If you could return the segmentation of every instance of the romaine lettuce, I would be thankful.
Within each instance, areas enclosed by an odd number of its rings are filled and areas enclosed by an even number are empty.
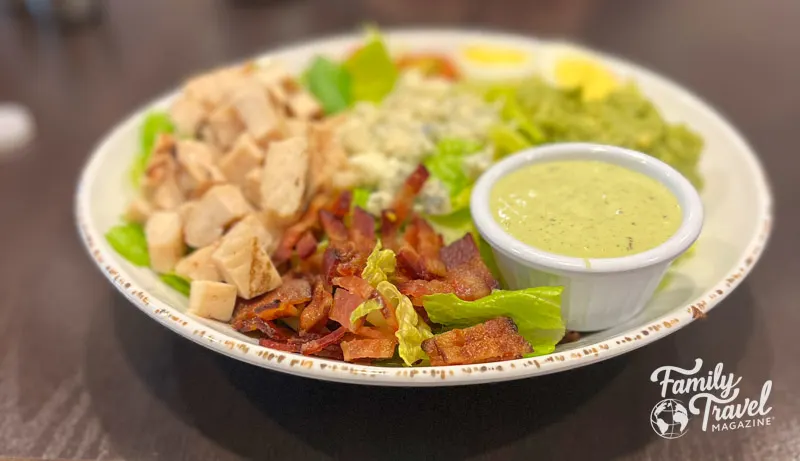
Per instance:
[[[112,227],[105,235],[106,239],[114,250],[134,265],[146,267],[150,265],[150,261],[147,243],[143,227],[141,225],[133,223],[129,223]]]
[[[389,53],[382,38],[378,32],[369,30],[369,38],[366,44],[353,53],[344,63],[344,67],[350,74],[352,81],[351,88],[353,101],[360,101],[379,102],[393,89],[398,76],[398,70]]]
[[[140,151],[136,156],[130,170],[131,180],[136,188],[138,187],[141,178],[144,173],[151,154],[159,135],[163,133],[174,133],[174,127],[168,115],[162,112],[151,112],[146,117],[140,130]]]
[[[175,274],[160,274],[159,276],[162,281],[169,286],[186,296],[190,295],[191,282],[188,280]]]
[[[343,66],[323,57],[316,57],[303,76],[302,81],[323,107],[326,114],[333,114],[344,110],[352,103],[351,90],[351,77],[349,73]]]

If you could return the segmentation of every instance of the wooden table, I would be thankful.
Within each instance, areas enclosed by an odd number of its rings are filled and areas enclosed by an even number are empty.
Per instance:
[[[15,100],[30,106],[38,122],[38,136],[24,157],[0,163],[0,455],[35,458],[94,459],[404,459],[800,459],[800,347],[796,336],[800,318],[800,251],[798,121],[800,117],[800,2],[774,0],[484,1],[425,0],[291,1],[136,0],[107,2],[109,8],[100,24],[61,33],[9,14],[0,17],[0,100]],[[687,85],[728,115],[754,145],[769,172],[777,199],[777,225],[769,248],[750,278],[707,318],[635,353],[572,372],[498,385],[433,389],[388,389],[338,385],[287,376],[236,362],[194,345],[153,322],[123,299],[103,278],[79,245],[72,219],[72,196],[78,170],[96,141],[121,118],[190,73],[292,41],[352,30],[368,19],[384,25],[473,25],[543,36],[565,36],[642,63]],[[756,397],[765,380],[772,379],[773,426],[719,433],[692,430],[678,440],[662,440],[651,430],[648,417],[660,391],[648,380],[655,366],[691,363],[697,356],[709,363],[724,362],[727,370],[742,376],[741,393]]]

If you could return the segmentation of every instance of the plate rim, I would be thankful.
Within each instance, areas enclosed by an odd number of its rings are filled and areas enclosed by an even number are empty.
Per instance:
[[[472,28],[413,28],[409,29],[386,29],[383,34],[392,39],[425,35],[433,37],[455,37],[463,41],[481,39],[565,46],[578,51],[587,52],[608,62],[625,67],[682,95],[687,102],[722,129],[725,135],[744,152],[755,180],[760,208],[756,231],[732,271],[699,297],[682,306],[673,308],[657,319],[606,340],[586,345],[580,350],[556,352],[543,356],[484,364],[410,368],[396,368],[360,365],[280,351],[245,342],[212,330],[190,315],[183,313],[136,284],[119,257],[106,243],[102,232],[95,226],[90,226],[91,198],[88,185],[96,175],[102,152],[146,110],[163,102],[178,92],[177,87],[137,108],[109,130],[93,148],[81,170],[74,200],[74,213],[79,236],[85,248],[105,277],[134,305],[162,325],[187,339],[229,357],[264,368],[303,377],[354,384],[409,387],[466,385],[520,379],[553,373],[596,363],[631,351],[669,335],[702,317],[732,292],[752,270],[762,255],[771,234],[773,217],[773,194],[765,171],[758,156],[736,127],[714,107],[685,87],[672,80],[634,62],[571,41],[542,39],[527,35]],[[259,60],[309,47],[333,47],[334,42],[357,40],[361,36],[358,32],[319,37],[274,47],[246,59]]]

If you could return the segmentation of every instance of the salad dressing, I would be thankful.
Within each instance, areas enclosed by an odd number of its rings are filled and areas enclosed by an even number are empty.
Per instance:
[[[681,207],[673,194],[661,183],[645,175],[614,164],[597,161],[557,161],[529,165],[500,178],[491,191],[490,204],[494,218],[510,235],[527,244],[551,253],[580,258],[609,258],[627,256],[651,249],[665,242],[676,232],[682,221]]]

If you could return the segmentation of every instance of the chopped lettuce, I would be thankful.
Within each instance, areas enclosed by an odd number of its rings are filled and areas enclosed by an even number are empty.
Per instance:
[[[360,304],[355,308],[351,314],[350,319],[350,323],[354,325],[360,318],[368,315],[369,313],[380,310],[383,306],[381,304],[378,299],[370,298]]]
[[[130,173],[133,184],[137,187],[146,167],[151,154],[159,135],[163,133],[174,133],[174,127],[168,115],[162,112],[152,112],[146,116],[140,131],[140,150],[134,160]]]
[[[191,282],[188,280],[175,274],[160,274],[159,277],[163,282],[177,291],[185,295],[185,296],[189,296],[190,292]]]
[[[468,207],[470,197],[472,181],[468,176],[463,166],[463,161],[465,156],[478,152],[483,146],[479,143],[473,141],[458,139],[443,139],[438,141],[434,152],[423,161],[431,176],[442,182],[449,192],[451,206],[452,210],[457,211]]]
[[[150,261],[147,243],[143,227],[141,225],[133,223],[129,223],[112,227],[105,235],[106,239],[114,250],[134,265],[146,267],[150,265]]]
[[[366,209],[371,192],[369,190],[362,188],[354,188],[353,191],[352,203],[352,207],[359,207],[363,209]]]
[[[500,316],[510,317],[516,324],[520,334],[527,340],[534,349],[534,355],[550,354],[566,332],[560,310],[562,287],[537,287],[514,291],[497,290],[485,297],[474,301],[463,301],[451,293],[427,295],[423,299],[423,305],[431,321],[452,328],[463,328],[472,326]]]
[[[313,94],[323,107],[326,114],[334,114],[344,110],[352,103],[351,90],[351,77],[348,71],[341,65],[323,57],[316,57],[304,74],[302,80],[309,91]]]
[[[396,260],[395,253],[389,249],[382,250],[381,242],[379,240],[367,259],[365,267],[362,272],[361,276],[365,280],[373,287],[377,287],[379,283],[388,280],[388,275],[394,273],[396,266]]]
[[[380,102],[393,88],[398,77],[398,70],[388,51],[383,39],[377,31],[370,31],[368,41],[351,55],[344,63],[344,67],[349,73],[352,79],[351,87],[352,97],[354,101]]]
[[[430,327],[417,313],[408,297],[400,293],[396,287],[388,282],[381,282],[377,288],[386,300],[394,306],[399,327],[395,334],[398,341],[398,351],[405,364],[410,366],[419,361],[430,359],[421,347],[422,342],[433,337]]]
[[[527,148],[531,146],[530,141],[512,127],[504,124],[498,124],[491,127],[489,131],[489,138],[495,146],[495,158],[500,159],[504,157]]]

